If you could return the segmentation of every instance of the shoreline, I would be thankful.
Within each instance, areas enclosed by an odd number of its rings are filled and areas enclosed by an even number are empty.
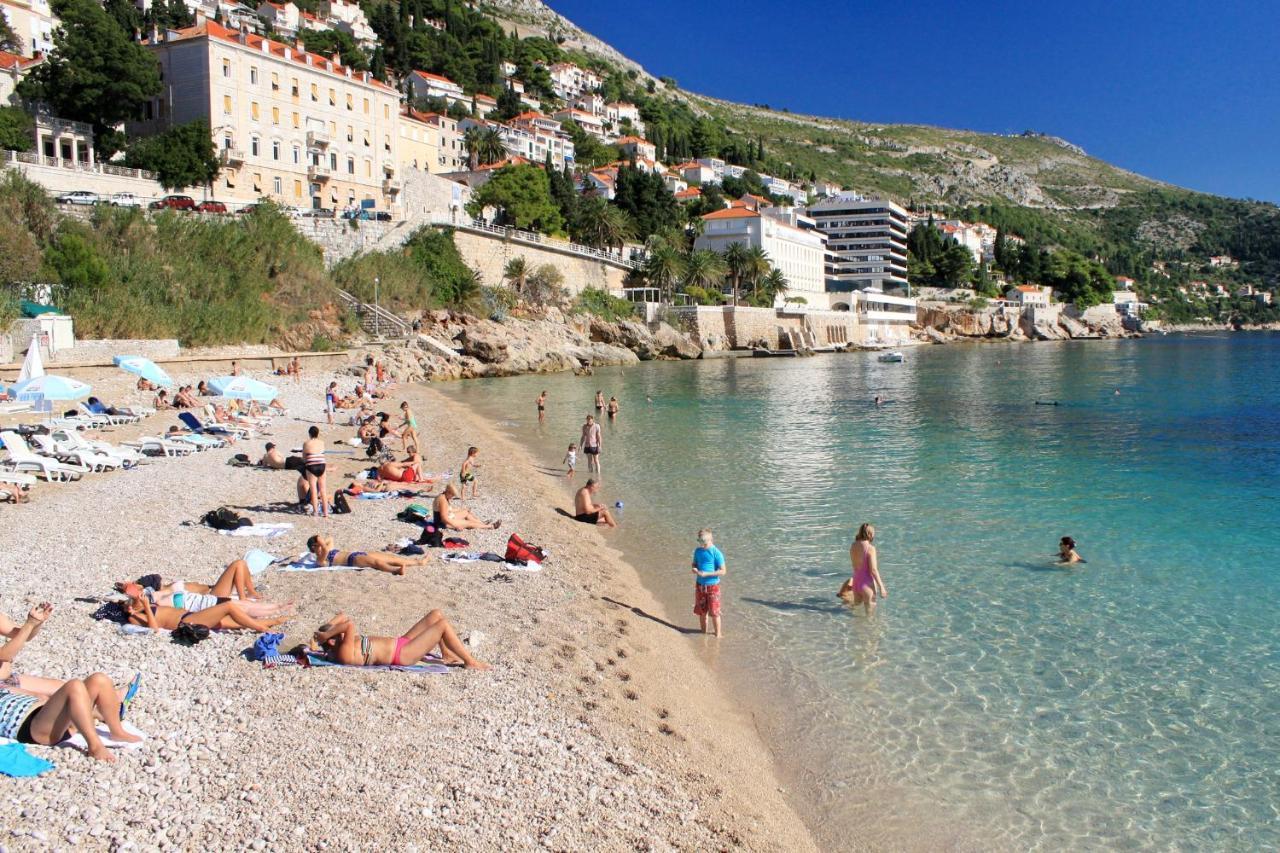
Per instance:
[[[505,849],[664,846],[683,849],[817,850],[809,830],[783,796],[774,761],[750,714],[722,690],[688,642],[671,632],[660,605],[600,533],[553,514],[567,503],[556,481],[528,477],[534,460],[477,414],[425,386],[401,386],[390,399],[409,399],[424,420],[427,468],[454,471],[469,443],[485,448],[481,495],[468,503],[481,516],[503,518],[501,531],[465,534],[478,548],[500,551],[512,530],[553,554],[541,574],[503,573],[434,561],[399,578],[375,572],[269,573],[260,583],[268,598],[297,602],[298,616],[285,627],[287,649],[339,608],[370,633],[392,634],[439,606],[462,632],[484,633],[477,655],[495,666],[493,672],[422,676],[354,671],[267,670],[238,656],[253,637],[221,633],[193,648],[176,646],[163,636],[122,636],[113,624],[88,618],[113,581],[154,571],[206,582],[249,547],[296,554],[311,531],[329,530],[344,548],[377,548],[414,530],[392,518],[405,501],[353,502],[354,513],[325,521],[276,510],[293,490],[293,475],[225,465],[234,452],[258,453],[265,439],[294,447],[316,415],[325,374],[279,388],[292,416],[277,419],[269,438],[64,485],[40,484],[30,505],[6,508],[0,547],[11,557],[0,570],[6,613],[16,618],[38,600],[53,601],[56,615],[19,658],[21,672],[68,678],[103,669],[119,683],[141,670],[144,689],[129,718],[150,736],[146,748],[104,765],[73,751],[30,748],[58,766],[45,776],[6,784],[6,828],[18,845],[72,845],[101,850],[121,843],[312,850],[322,836],[353,846],[404,847],[407,841],[465,849]],[[182,523],[219,504],[240,507],[258,522],[290,521],[295,528],[278,540],[226,538]],[[128,402],[127,379],[117,371],[95,376],[95,394]],[[110,441],[160,431],[174,419],[161,413],[143,424],[104,432]],[[356,457],[330,455],[330,489],[360,466]],[[351,434],[349,427],[322,428],[326,441]],[[379,803],[376,820],[359,803]],[[23,536],[34,528],[54,535]]]

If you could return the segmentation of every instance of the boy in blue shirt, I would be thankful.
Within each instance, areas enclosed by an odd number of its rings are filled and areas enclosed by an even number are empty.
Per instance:
[[[700,626],[703,633],[707,633],[707,615],[711,616],[715,637],[721,638],[721,590],[720,581],[726,570],[725,557],[713,543],[713,533],[708,527],[698,532],[699,546],[693,552],[692,569],[696,580],[694,613],[700,618]]]

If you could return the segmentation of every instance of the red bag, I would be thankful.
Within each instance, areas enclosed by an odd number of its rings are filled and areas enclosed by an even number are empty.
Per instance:
[[[537,546],[529,545],[517,534],[512,533],[508,541],[504,558],[507,562],[523,564],[531,562],[542,563],[546,558],[545,550]]]

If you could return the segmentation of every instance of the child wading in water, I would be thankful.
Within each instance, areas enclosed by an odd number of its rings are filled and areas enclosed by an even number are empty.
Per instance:
[[[714,633],[717,638],[722,637],[721,616],[721,591],[720,582],[726,571],[725,557],[713,543],[713,533],[708,527],[698,532],[699,546],[693,551],[692,568],[696,580],[694,612],[699,618],[702,632],[707,633],[707,615],[711,617]]]
[[[470,485],[472,498],[476,498],[478,486],[476,472],[478,467],[478,448],[472,445],[468,450],[466,458],[461,466],[459,477],[462,494],[459,496],[465,499],[466,486]]]
[[[849,549],[853,575],[842,586],[838,594],[841,598],[854,604],[863,604],[867,615],[871,614],[875,608],[877,595],[881,598],[887,598],[888,594],[878,570],[877,552],[873,544],[875,533],[873,525],[864,522],[859,528],[854,542]]]
[[[573,443],[568,445],[568,449],[563,462],[567,467],[566,478],[572,479],[575,473],[577,454],[577,445]]]

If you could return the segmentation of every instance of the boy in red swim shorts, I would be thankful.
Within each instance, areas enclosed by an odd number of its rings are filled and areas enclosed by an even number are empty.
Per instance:
[[[726,574],[726,564],[724,556],[714,544],[712,531],[707,527],[698,532],[699,546],[693,551],[692,568],[695,579],[695,593],[694,614],[699,617],[702,632],[707,633],[707,616],[711,617],[714,633],[717,638],[722,637],[721,612],[721,578]]]

